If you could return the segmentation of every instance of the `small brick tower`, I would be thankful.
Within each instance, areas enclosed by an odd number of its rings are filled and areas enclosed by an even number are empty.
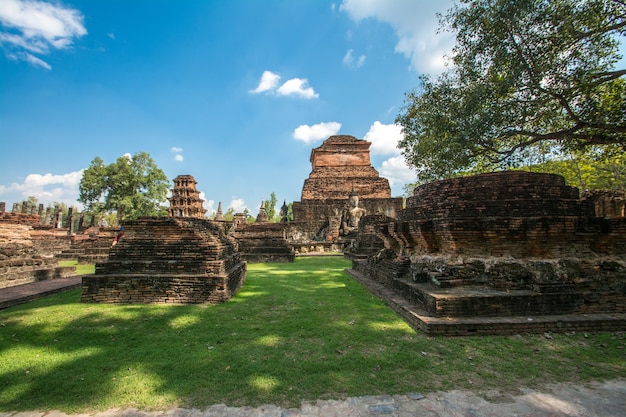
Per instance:
[[[200,192],[196,188],[197,182],[192,175],[179,175],[174,180],[174,188],[171,190],[172,196],[168,199],[170,203],[169,213],[169,217],[182,217],[205,218],[207,210],[203,206],[204,200],[199,197]]]

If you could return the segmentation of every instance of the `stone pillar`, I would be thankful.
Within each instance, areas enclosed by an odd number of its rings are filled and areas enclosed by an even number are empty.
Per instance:
[[[4,202],[0,202],[0,213],[4,213],[6,209],[6,203]]]
[[[44,204],[42,203],[40,203],[38,207],[38,214],[40,217],[41,218],[43,214],[44,210]]]
[[[70,207],[68,209],[68,235],[72,235],[73,227],[73,222],[74,218],[73,213],[73,209],[74,208]]]
[[[12,212],[13,213],[18,213],[18,203],[13,203]]]
[[[62,212],[61,208],[57,207],[55,208],[54,221],[54,228],[62,228]]]
[[[43,224],[48,225],[50,224],[51,214],[51,208],[49,205],[46,209],[45,215],[44,219]]]
[[[28,211],[30,215],[34,215],[35,213],[36,206],[35,205],[31,205],[33,206],[30,206]]]
[[[85,213],[83,212],[80,213],[78,228],[79,231],[83,229],[84,225],[84,217]]]
[[[27,201],[23,201],[22,203],[21,212],[23,214],[27,214],[28,210],[28,203]]]

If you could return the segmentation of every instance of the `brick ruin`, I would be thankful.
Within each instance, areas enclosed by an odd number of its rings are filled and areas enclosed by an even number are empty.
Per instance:
[[[524,332],[625,329],[626,325],[626,217],[618,215],[625,199],[600,193],[580,199],[578,189],[565,185],[563,178],[557,175],[510,171],[478,175],[434,182],[416,188],[397,219],[381,216],[367,216],[360,225],[359,238],[345,255],[353,260],[352,274],[378,293],[416,328],[431,334],[470,334],[493,333],[506,334]],[[612,202],[607,210],[606,198]]]
[[[65,230],[55,229],[50,225],[42,225],[40,215],[32,210],[20,212],[4,212],[5,206],[3,202],[0,206],[0,288],[4,288],[49,279],[66,277],[74,272],[75,267],[59,267],[55,255],[70,246],[70,238]]]
[[[369,142],[349,136],[332,136],[311,152],[312,171],[303,186],[301,200],[293,203],[293,221],[286,222],[286,204],[282,223],[268,223],[263,204],[255,224],[247,224],[243,215],[236,215],[233,222],[207,220],[194,177],[184,174],[175,178],[168,218],[146,218],[125,222],[126,238],[109,250],[114,229],[73,236],[71,229],[51,231],[57,223],[54,216],[30,209],[0,215],[0,260],[7,261],[8,247],[17,251],[11,261],[27,259],[39,269],[52,270],[52,261],[41,261],[59,254],[58,246],[45,247],[53,234],[66,245],[80,246],[78,240],[101,237],[99,243],[109,260],[105,263],[83,252],[86,262],[97,262],[95,275],[83,278],[82,302],[139,303],[218,303],[229,299],[245,282],[246,262],[291,262],[297,252],[343,251],[352,261],[351,274],[385,299],[416,328],[430,334],[457,335],[560,331],[592,331],[626,329],[626,221],[624,214],[626,195],[623,191],[593,192],[581,197],[577,189],[566,186],[562,176],[524,172],[501,172],[439,181],[417,187],[402,209],[402,198],[391,198],[389,183],[370,165]],[[357,231],[342,228],[349,210],[362,209]],[[13,285],[49,275],[29,275],[24,263],[14,262],[21,270],[12,270],[27,281],[13,281]]]
[[[235,219],[233,229],[233,236],[237,240],[242,257],[248,262],[293,262],[295,259],[295,252],[286,239],[286,228],[284,222],[278,223],[270,223],[265,209],[264,202],[262,203],[255,223],[248,224],[240,219]]]
[[[190,217],[145,217],[135,220],[125,221],[125,237],[110,250],[108,262],[96,265],[95,275],[83,276],[81,302],[120,303],[178,303],[191,304],[208,303],[213,304],[227,301],[244,284],[246,275],[246,264],[241,258],[235,241],[224,233],[223,226],[210,220]]]
[[[300,251],[305,248],[324,248],[341,251],[349,241],[341,234],[342,218],[348,208],[350,193],[359,196],[358,206],[370,214],[383,214],[394,218],[402,208],[402,198],[392,198],[388,180],[380,176],[376,169],[372,167],[370,159],[370,142],[346,135],[336,135],[328,138],[318,147],[312,150],[310,159],[312,171],[304,182],[300,202],[293,202],[293,221],[287,226],[287,239]]]
[[[74,273],[76,267],[58,267],[58,260],[66,259],[77,260],[79,264],[90,264],[107,261],[110,244],[118,230],[117,228],[95,226],[86,222],[84,213],[76,213],[70,206],[65,220],[60,207],[48,207],[44,209],[44,204],[32,205],[25,201],[20,204],[14,203],[11,212],[6,212],[6,202],[0,202],[0,265],[0,288],[28,283],[41,280],[65,277]]]
[[[169,217],[182,217],[205,218],[207,210],[203,206],[204,200],[200,198],[200,193],[196,188],[197,182],[193,176],[189,175],[179,175],[174,180],[174,186],[171,192],[171,196],[168,200],[170,205],[169,212]]]

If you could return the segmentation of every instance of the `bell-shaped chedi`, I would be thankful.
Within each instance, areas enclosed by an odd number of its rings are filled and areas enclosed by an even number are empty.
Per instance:
[[[197,182],[192,175],[179,175],[174,180],[174,188],[171,190],[172,196],[168,199],[170,203],[169,213],[169,217],[182,217],[205,218],[207,210],[203,206],[204,200],[199,197],[200,192],[196,188]]]
[[[262,200],[259,212],[256,219],[256,223],[267,223],[269,222],[269,218],[265,208],[265,202],[263,201]]]
[[[350,135],[337,135],[329,137],[321,146],[312,150],[310,160],[313,170],[303,184],[301,200],[346,199],[351,192],[359,195],[361,199],[382,198],[391,198],[389,181],[385,178],[380,177],[378,171],[371,165],[370,156],[370,150],[371,142],[360,140]]]

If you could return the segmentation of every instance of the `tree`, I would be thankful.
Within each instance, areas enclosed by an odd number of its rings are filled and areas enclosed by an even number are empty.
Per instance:
[[[428,180],[448,177],[469,170],[485,171],[526,164],[527,152],[549,152],[554,145],[565,151],[610,144],[626,149],[626,69],[614,69],[619,57],[619,39],[626,34],[626,3],[622,0],[462,0],[466,5],[453,7],[441,21],[442,27],[456,33],[456,44],[452,56],[452,67],[434,81],[428,76],[421,76],[418,89],[407,93],[403,108],[395,121],[403,127],[405,138],[398,144],[408,163],[417,169],[420,176]]]
[[[122,218],[132,219],[142,216],[155,216],[164,215],[167,211],[160,204],[166,201],[166,196],[170,183],[163,171],[159,169],[148,153],[141,152],[130,156],[119,157],[116,162],[106,166],[100,157],[96,157],[84,172],[79,185],[79,202],[83,203],[87,211],[92,213],[117,212],[118,222],[122,222]]]
[[[626,155],[622,152],[613,152],[618,148],[614,146],[600,147],[595,146],[581,151],[576,151],[562,157],[527,167],[527,170],[558,174],[564,177],[567,184],[579,188],[582,193],[592,190],[601,189],[626,190]]]
[[[276,206],[278,199],[277,201],[276,193],[272,192],[269,200],[265,200],[265,210],[268,216],[269,221],[271,222],[275,222],[276,220]]]
[[[233,221],[235,213],[235,212],[234,208],[230,207],[229,207],[225,213],[223,214],[225,222],[226,221]]]

